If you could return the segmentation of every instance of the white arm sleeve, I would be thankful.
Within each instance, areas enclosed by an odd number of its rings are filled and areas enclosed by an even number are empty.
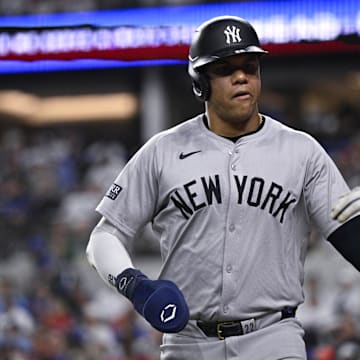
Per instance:
[[[125,248],[122,242],[126,243],[128,241],[127,236],[121,232],[104,218],[103,217],[92,232],[86,249],[86,253],[88,261],[96,270],[102,279],[111,287],[114,278],[123,271],[128,268],[134,268],[132,261],[128,252]]]

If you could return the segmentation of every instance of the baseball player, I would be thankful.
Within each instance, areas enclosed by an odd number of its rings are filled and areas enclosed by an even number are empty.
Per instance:
[[[138,312],[155,328],[164,333],[161,354],[161,360],[213,360],[226,359],[261,360],[306,359],[303,328],[296,316],[296,309],[303,301],[304,262],[309,234],[313,225],[347,260],[360,270],[360,243],[353,238],[360,229],[360,217],[352,216],[343,223],[331,217],[331,210],[338,198],[349,192],[349,188],[333,162],[322,147],[309,135],[292,129],[264,114],[259,113],[258,104],[261,88],[259,60],[265,53],[251,24],[239,17],[223,16],[210,19],[197,28],[190,47],[189,68],[195,96],[205,104],[205,112],[153,137],[130,159],[96,209],[103,217],[91,234],[87,249],[87,257],[104,281],[130,300]],[[126,249],[139,229],[150,221],[160,242],[162,266],[158,279],[149,279],[140,269],[136,269]]]

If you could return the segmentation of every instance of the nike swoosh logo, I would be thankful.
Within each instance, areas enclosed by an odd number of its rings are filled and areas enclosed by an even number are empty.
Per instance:
[[[195,151],[184,154],[183,152],[180,153],[179,158],[180,160],[181,158],[181,160],[186,158],[197,153],[201,152],[201,150],[197,151]]]

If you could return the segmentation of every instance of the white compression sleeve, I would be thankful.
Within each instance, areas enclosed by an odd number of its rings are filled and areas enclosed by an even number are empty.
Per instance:
[[[87,258],[89,262],[97,271],[102,279],[110,286],[110,277],[115,277],[126,269],[129,268],[134,268],[132,261],[128,252],[125,248],[121,240],[127,241],[126,235],[120,232],[111,224],[103,218],[92,232],[86,249]]]

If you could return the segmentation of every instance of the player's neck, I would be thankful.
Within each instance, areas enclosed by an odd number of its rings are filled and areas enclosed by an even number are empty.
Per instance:
[[[222,119],[215,115],[207,112],[208,125],[209,129],[215,133],[220,136],[231,138],[232,137],[237,137],[242,136],[246,134],[254,132],[258,129],[262,122],[262,116],[257,112],[248,119],[240,121],[229,121]]]

